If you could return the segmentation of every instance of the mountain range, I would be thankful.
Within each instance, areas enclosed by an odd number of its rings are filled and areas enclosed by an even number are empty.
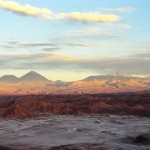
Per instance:
[[[41,81],[45,82],[50,81],[48,79],[38,73],[37,73],[34,71],[30,71],[30,72],[26,74],[19,78],[13,75],[5,75],[1,77],[0,78],[0,82],[41,82]]]
[[[13,94],[38,94],[40,93],[47,94],[51,93],[56,94],[66,94],[71,93],[75,94],[88,93],[108,93],[127,92],[148,91],[150,90],[150,78],[148,77],[143,78],[117,74],[115,75],[108,75],[90,76],[82,80],[71,82],[66,82],[58,80],[59,81],[53,81],[49,80],[35,71],[31,71],[19,78],[13,75],[5,75],[1,77],[0,78],[0,95]]]

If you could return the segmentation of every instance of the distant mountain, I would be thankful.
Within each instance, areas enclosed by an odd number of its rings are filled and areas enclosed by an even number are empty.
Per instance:
[[[150,78],[148,77],[143,78],[117,74],[115,75],[108,75],[90,76],[82,80],[70,82],[64,82],[59,80],[55,81],[51,81],[46,78],[38,73],[34,71],[30,71],[30,72],[19,78],[16,77],[12,75],[9,76],[7,75],[0,78],[0,89],[0,93],[1,95],[14,94],[43,94],[55,93],[56,94],[67,94],[76,93],[80,94],[85,93],[112,93],[129,92],[146,91],[150,91]]]
[[[42,82],[50,81],[48,79],[38,73],[37,73],[34,71],[30,71],[30,72],[19,78],[19,82],[39,82],[44,81]]]
[[[101,81],[102,80],[127,80],[135,78],[140,78],[138,77],[132,77],[124,75],[101,75],[99,76],[90,76],[82,80],[83,81],[89,82],[90,81],[97,80]]]
[[[150,79],[146,78],[136,77],[124,75],[119,75],[115,74],[117,75],[106,75],[94,76],[90,76],[82,80],[73,82],[68,85],[68,89],[72,91],[76,91],[75,90],[79,93],[84,93],[82,92],[91,93],[99,93],[103,92],[107,93],[112,92],[110,93],[116,92],[114,93],[121,92],[130,92],[141,91],[150,90]]]
[[[55,86],[60,87],[66,86],[70,83],[66,82],[64,82],[60,80],[58,80],[54,82],[55,84]]]
[[[0,82],[15,82],[19,79],[15,76],[13,75],[5,75],[1,77],[0,78]]]

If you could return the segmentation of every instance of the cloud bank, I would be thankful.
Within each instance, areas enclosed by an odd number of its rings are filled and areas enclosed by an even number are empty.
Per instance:
[[[107,74],[119,72],[125,74],[131,74],[150,75],[149,65],[150,63],[150,54],[147,52],[140,53],[135,55],[131,55],[119,57],[108,57],[104,56],[86,57],[82,57],[71,55],[62,54],[60,53],[50,52],[48,53],[36,53],[25,54],[7,55],[1,54],[0,57],[1,62],[0,63],[0,69],[12,69],[39,70],[46,70],[51,69],[62,70],[66,69],[72,71],[76,71],[74,72],[80,71],[84,72],[86,71],[90,71],[98,73],[109,73]]]

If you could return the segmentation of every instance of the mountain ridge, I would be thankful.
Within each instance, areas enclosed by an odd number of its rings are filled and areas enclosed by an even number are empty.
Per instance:
[[[95,75],[89,76],[83,79],[75,81],[68,81],[69,82],[68,83],[76,82],[81,81],[85,81],[87,82],[95,80],[100,80],[98,81],[105,80],[120,80],[125,79],[123,80],[128,79],[145,79],[149,80],[150,78],[149,76],[145,77],[134,76],[130,76],[121,74],[110,75],[106,74],[107,75]],[[0,82],[1,82],[3,78],[7,81],[7,78],[9,82],[10,79],[8,78],[17,79],[18,79],[18,83],[20,80],[20,82],[25,81],[39,81],[37,80],[42,81],[53,81],[48,79],[47,78],[40,74],[34,71],[29,71],[29,72],[25,74],[20,77],[16,77],[15,75],[4,75],[0,77]],[[65,81],[59,80],[54,81],[57,82],[68,82],[67,81]]]
[[[31,71],[27,73],[19,78],[14,75],[4,75],[1,77],[0,78],[0,82],[33,82],[46,81],[44,82],[49,81],[51,80],[49,80],[43,76],[38,73],[34,71]]]
[[[19,78],[16,77],[11,75],[10,76],[6,76],[0,77],[0,91],[0,95],[15,94],[51,94],[49,93],[56,94],[67,94],[74,93],[72,94],[89,93],[109,93],[128,92],[149,91],[150,91],[150,78],[148,77],[143,78],[124,75],[117,75],[119,74],[113,75],[108,75],[90,76],[82,80],[75,81],[69,82],[64,82],[59,80],[55,81],[48,80],[48,79],[38,73],[34,72],[35,71],[31,71]],[[15,81],[11,81],[14,77]],[[1,81],[3,79],[5,79],[5,81]],[[11,80],[8,78],[11,77]]]

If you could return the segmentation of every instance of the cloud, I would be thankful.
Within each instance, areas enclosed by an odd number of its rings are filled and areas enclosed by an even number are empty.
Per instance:
[[[50,69],[59,70],[68,70],[77,72],[78,71],[83,71],[81,72],[89,71],[97,73],[108,74],[119,72],[119,73],[124,74],[150,75],[149,65],[150,63],[150,57],[149,53],[145,52],[133,55],[126,55],[121,57],[119,56],[114,56],[116,57],[110,56],[80,56],[68,55],[59,53],[51,52],[47,53],[38,53],[23,54],[7,55],[1,54],[0,57],[1,62],[0,63],[0,69],[15,69],[36,70],[46,70]]]
[[[58,47],[54,47],[52,48],[44,48],[43,51],[47,52],[52,51],[56,51],[62,49]]]
[[[55,46],[56,44],[48,42],[23,42],[25,43],[20,43],[16,44],[17,46],[22,47],[37,47],[50,46]]]
[[[96,12],[83,13],[77,12],[74,12],[70,13],[59,13],[57,16],[58,19],[65,20],[77,21],[85,23],[92,22],[103,23],[116,22],[120,20],[120,17],[117,16],[112,14],[103,14]]]
[[[116,26],[121,29],[131,29],[131,26],[127,24],[117,24]]]
[[[52,11],[51,11],[48,9],[44,8],[40,9],[42,8],[37,8],[30,5],[29,4],[21,5],[13,1],[5,0],[0,0],[0,8],[2,8],[3,9],[19,15],[29,16],[41,18],[46,19],[52,19]]]
[[[29,41],[25,42],[21,42],[16,40],[11,39],[13,40],[8,40],[2,41],[2,44],[0,46],[4,47],[5,48],[46,48],[50,50],[50,49],[53,50],[51,49],[55,50],[57,49],[58,51],[59,47],[58,49],[59,44],[57,43],[47,42],[49,41],[45,42],[27,42]]]
[[[84,47],[97,46],[93,43],[68,43],[65,45],[69,46],[73,47],[71,46],[77,46]]]
[[[104,30],[99,28],[87,28],[83,30],[79,30],[71,33],[70,36],[77,36],[75,37],[82,36],[89,36],[95,35],[99,34],[97,35],[102,35],[110,33],[110,32]]]
[[[98,28],[87,28],[89,29],[85,29],[84,31],[81,32],[84,33],[82,32],[86,33],[84,32],[93,34],[100,33],[101,33],[105,30]]]
[[[109,11],[121,13],[131,13],[135,11],[135,8],[131,7],[126,7],[124,8],[98,8],[99,11]]]
[[[21,42],[13,40],[8,40],[10,41],[4,41],[4,44],[0,45],[2,47],[11,49],[9,48],[36,48],[36,51],[38,47],[39,48],[43,51],[47,52],[52,51],[56,51],[61,49],[60,46],[65,46],[63,45],[72,47],[74,46],[75,48],[75,46],[84,47],[97,46],[96,44],[92,43],[84,43],[78,42],[80,43],[76,42],[67,42],[60,40],[62,41],[58,43],[57,41],[57,43],[45,42]]]
[[[69,42],[68,43],[78,43],[76,42],[83,44],[79,41],[84,40],[84,41],[91,40],[92,38],[92,42],[94,38],[94,40],[98,41],[96,40],[114,39],[117,39],[121,37],[120,33],[118,32],[114,32],[110,30],[111,31],[107,30],[104,30],[100,28],[86,28],[86,29],[74,31],[72,32],[68,32],[67,34],[67,32],[59,34],[56,39],[57,39],[57,41],[59,40],[60,42],[69,41]],[[70,41],[73,41],[74,42],[70,42]]]
[[[0,8],[5,9],[3,10],[9,11],[15,14],[27,16],[30,16],[39,18],[48,19],[63,20],[76,21],[84,23],[94,22],[97,23],[107,23],[118,22],[120,19],[120,17],[116,15],[112,14],[104,14],[96,12],[91,12],[83,13],[79,12],[61,13],[57,13],[53,12],[50,10],[46,8],[40,8],[34,7],[28,4],[22,5],[18,4],[17,2],[6,0],[0,0]]]

